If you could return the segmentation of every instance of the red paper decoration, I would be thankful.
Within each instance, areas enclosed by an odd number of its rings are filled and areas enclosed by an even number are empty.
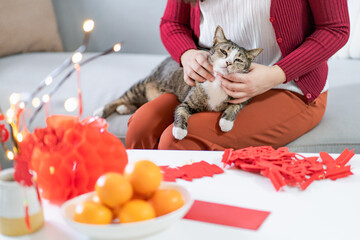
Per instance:
[[[27,149],[31,153],[30,169],[36,173],[36,180],[41,191],[41,196],[56,204],[60,204],[69,199],[76,196],[93,190],[95,183],[99,176],[106,172],[116,172],[123,173],[128,161],[126,151],[122,143],[118,138],[106,131],[107,125],[104,119],[88,117],[80,122],[77,117],[67,116],[51,116],[46,119],[47,127],[35,129],[34,133],[28,135],[29,141],[33,141],[33,147]],[[21,147],[21,153],[27,147]]]
[[[289,152],[288,148],[284,147],[276,150],[269,146],[263,146],[261,147],[251,147],[238,150],[226,149],[223,154],[222,161],[226,165],[233,165],[243,170],[251,172],[259,173],[269,178],[277,191],[286,185],[295,186],[299,186],[304,191],[314,180],[321,180],[327,178],[334,180],[352,175],[350,170],[350,166],[345,166],[355,153],[346,149],[342,153],[335,161],[327,152],[320,152],[321,162],[318,157],[305,157],[295,153]]]
[[[211,177],[215,174],[219,174],[224,172],[224,170],[216,165],[214,164],[210,164],[204,161],[199,161],[201,162],[196,162],[192,164],[188,164],[180,167],[175,168],[171,168],[168,166],[160,166],[160,167],[163,172],[163,180],[166,181],[170,181],[175,182],[177,178],[185,180],[190,181],[195,178],[201,178],[206,176]]]

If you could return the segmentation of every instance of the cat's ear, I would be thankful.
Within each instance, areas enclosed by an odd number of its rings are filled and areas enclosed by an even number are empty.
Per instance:
[[[228,41],[225,36],[223,30],[223,29],[219,26],[218,25],[215,31],[214,40],[214,46],[219,43],[228,42]]]
[[[258,48],[249,50],[246,51],[248,59],[251,61],[252,61],[264,50],[261,48]]]

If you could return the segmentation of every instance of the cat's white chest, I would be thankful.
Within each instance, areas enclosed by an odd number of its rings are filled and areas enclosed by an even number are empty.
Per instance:
[[[216,111],[219,106],[228,98],[228,96],[224,91],[221,86],[221,82],[219,78],[215,78],[215,79],[213,82],[209,81],[205,81],[205,82],[201,84],[203,88],[207,94],[209,99],[208,98],[208,103],[210,110]]]

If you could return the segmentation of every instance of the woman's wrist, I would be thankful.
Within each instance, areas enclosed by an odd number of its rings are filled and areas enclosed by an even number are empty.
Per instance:
[[[272,67],[274,74],[275,77],[278,82],[278,84],[281,84],[286,82],[286,75],[284,71],[277,65],[273,65]]]
[[[182,53],[182,55],[180,57],[180,63],[182,67],[183,65],[183,61],[187,59],[187,55],[194,51],[197,51],[197,49],[191,49],[193,48],[189,49]]]

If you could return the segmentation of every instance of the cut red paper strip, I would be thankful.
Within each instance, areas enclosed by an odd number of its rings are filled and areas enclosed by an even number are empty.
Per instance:
[[[234,227],[243,228],[253,230],[257,230],[263,223],[270,213],[271,212],[250,209],[233,206],[229,205],[214,203],[203,201],[195,200],[194,203],[189,211],[183,218],[186,219],[205,222],[223,225]]]
[[[349,166],[345,166],[355,154],[352,150],[345,149],[336,160],[331,155],[325,152],[320,152],[321,162],[318,157],[304,157],[299,154],[290,152],[286,147],[279,148],[276,150],[269,146],[262,146],[258,147],[250,147],[238,150],[228,149],[225,150],[223,156],[222,161],[225,165],[234,166],[243,170],[251,172],[260,173],[271,181],[277,191],[286,185],[294,186],[298,186],[304,191],[310,184],[316,180],[321,180],[327,178],[333,180],[351,175],[352,175],[350,164]]]
[[[346,165],[349,161],[355,154],[352,149],[350,152],[348,149],[345,149],[343,153],[341,154],[340,155],[336,160],[336,164],[342,166]]]
[[[168,166],[160,166],[161,169],[163,173],[163,180],[166,181],[176,181],[177,178],[189,181],[191,181],[196,178],[208,177],[212,177],[215,174],[220,174],[224,172],[224,170],[218,166],[214,164],[209,164],[208,162],[204,161],[199,161],[201,162],[197,162],[190,164],[184,165],[180,167],[175,168],[171,168]]]

